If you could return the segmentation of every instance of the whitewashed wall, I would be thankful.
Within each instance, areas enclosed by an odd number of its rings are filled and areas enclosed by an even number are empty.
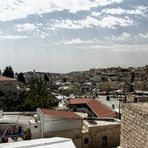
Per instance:
[[[47,132],[53,131],[51,132],[58,131],[69,130],[77,128],[80,128],[81,126],[81,122],[80,120],[72,119],[61,118],[50,116],[45,116],[44,119],[44,130],[42,131]]]
[[[77,128],[81,128],[81,120],[75,119],[65,118],[54,116],[46,115],[42,114],[39,110],[37,110],[37,114],[39,119],[41,121],[42,133],[43,136],[43,133],[49,132],[60,131],[69,130]]]

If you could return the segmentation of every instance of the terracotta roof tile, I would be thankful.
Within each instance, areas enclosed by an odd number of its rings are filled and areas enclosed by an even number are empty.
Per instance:
[[[81,99],[77,98],[75,99],[71,99],[69,100],[69,104],[86,104],[92,100],[94,99],[87,98]]]
[[[73,112],[67,111],[59,111],[47,109],[43,109],[39,108],[39,110],[43,113],[47,115],[56,116],[66,118],[74,118],[81,119],[81,117]]]
[[[94,99],[88,98],[90,99],[86,98],[84,99],[70,99],[69,104],[87,104],[95,114],[99,117],[115,117],[117,116],[116,112],[115,112],[104,104],[103,104],[100,102]]]

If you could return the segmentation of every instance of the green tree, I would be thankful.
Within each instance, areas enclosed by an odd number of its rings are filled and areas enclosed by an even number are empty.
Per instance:
[[[25,78],[22,72],[18,74],[17,79],[19,81],[24,83],[25,85]]]
[[[33,79],[31,84],[30,87],[30,91],[27,93],[25,102],[26,110],[36,110],[37,107],[45,108],[49,108],[53,106],[55,102],[55,97],[51,92],[49,88],[47,87],[47,83],[44,81],[38,78],[34,79]]]
[[[4,71],[3,74],[3,76],[10,77],[10,78],[14,78],[14,72],[11,66],[7,66]]]
[[[24,105],[23,97],[21,97],[22,95],[21,93],[19,94],[8,92],[6,93],[2,96],[0,98],[0,108],[1,108],[5,111],[24,111],[24,108],[23,103]]]

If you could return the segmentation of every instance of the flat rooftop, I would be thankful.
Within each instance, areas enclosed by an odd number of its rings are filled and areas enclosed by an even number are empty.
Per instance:
[[[33,117],[31,116],[15,115],[3,115],[0,119],[0,124],[4,123],[13,124],[29,124],[29,121],[33,119]]]
[[[104,120],[106,119],[102,120],[85,120],[83,121],[85,125],[86,124],[88,127],[101,126],[114,125],[120,125],[121,123],[122,122],[118,119],[113,119],[109,121],[110,120]]]
[[[104,95],[99,95],[98,97],[100,98],[95,98],[96,100],[101,102],[107,106],[112,109],[112,104],[114,104],[115,110],[116,111],[118,112],[119,106],[119,100],[118,100],[114,98],[110,98],[110,101],[106,100],[106,97],[108,96]]]
[[[50,148],[48,147],[53,148],[76,148],[72,140],[68,138],[52,137],[54,138],[44,138],[32,140],[29,140],[17,142],[8,143],[0,144],[0,148],[33,148],[31,147],[36,148]]]

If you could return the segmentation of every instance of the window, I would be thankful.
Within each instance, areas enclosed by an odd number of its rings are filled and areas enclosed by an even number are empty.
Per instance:
[[[137,103],[138,102],[137,98],[134,98],[134,103]]]
[[[89,139],[88,138],[84,138],[84,144],[88,144],[89,143]]]
[[[104,136],[102,139],[102,147],[106,147],[108,145],[108,141],[107,136]]]

